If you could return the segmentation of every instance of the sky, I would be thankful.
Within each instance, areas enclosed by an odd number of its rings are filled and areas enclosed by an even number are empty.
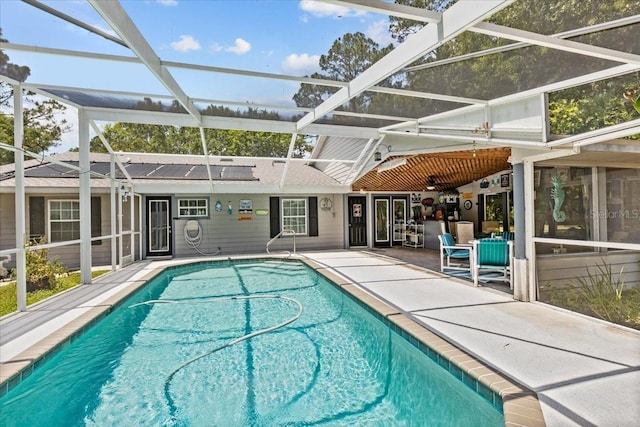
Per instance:
[[[124,0],[122,5],[159,57],[164,60],[300,76],[320,71],[318,63],[321,54],[326,54],[335,40],[347,33],[362,32],[383,47],[393,42],[388,32],[388,16],[307,0]],[[104,61],[7,51],[12,63],[30,66],[31,74],[27,82],[102,89],[167,94],[166,90],[143,65],[125,65]],[[128,49],[17,0],[0,0],[0,25],[4,38],[12,43],[129,56],[133,55]],[[190,97],[220,100],[231,100],[293,106],[292,96],[298,90],[299,84],[268,79],[257,79],[174,69],[169,70]],[[43,3],[105,31],[115,34],[94,9],[86,1],[58,0]],[[63,136],[63,144],[54,151],[65,151],[77,145],[77,121],[75,110],[65,115],[75,130]]]

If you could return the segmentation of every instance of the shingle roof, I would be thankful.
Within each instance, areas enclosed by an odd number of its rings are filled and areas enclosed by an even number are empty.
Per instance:
[[[183,184],[208,182],[205,156],[134,153],[118,153],[118,157],[130,174],[134,182],[142,182],[146,184],[161,183],[177,185]],[[210,157],[209,161],[216,186],[228,184],[250,183],[254,186],[280,184],[285,168],[285,159],[229,157]],[[25,168],[25,187],[30,188],[75,188],[79,186],[78,171],[56,164],[48,162],[31,161]],[[299,160],[292,160],[286,171],[285,185],[298,186],[309,186],[309,192],[313,191],[313,186],[335,186],[337,191],[341,186],[338,182],[321,171]],[[92,170],[108,176],[109,170],[110,154],[92,153],[90,157]],[[15,181],[13,177],[14,165],[5,165],[2,170],[3,175],[0,179],[0,185],[6,189],[15,187]],[[51,156],[56,160],[78,166],[79,152],[67,152]],[[91,179],[91,187],[109,187],[109,179]],[[123,180],[124,176],[117,166],[116,179]]]

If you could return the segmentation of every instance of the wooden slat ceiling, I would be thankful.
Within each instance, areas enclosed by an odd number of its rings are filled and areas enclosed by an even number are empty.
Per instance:
[[[440,191],[458,187],[509,168],[511,167],[508,161],[511,151],[510,147],[474,150],[437,153],[431,153],[409,156],[390,156],[381,165],[395,158],[407,158],[406,164],[384,172],[378,172],[376,167],[352,184],[353,191],[425,191],[428,177],[433,176],[437,182],[436,191]]]

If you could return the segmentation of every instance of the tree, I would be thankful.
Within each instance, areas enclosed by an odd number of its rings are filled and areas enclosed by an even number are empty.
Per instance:
[[[43,152],[58,145],[62,134],[70,129],[66,120],[57,118],[59,114],[65,111],[66,107],[57,101],[49,99],[43,100],[32,92],[27,92],[24,101],[23,119],[24,127],[23,149],[34,152]],[[12,145],[14,140],[14,119],[11,113],[12,109],[11,101],[13,94],[12,86],[4,82],[0,82],[0,132],[0,141],[7,144]],[[8,55],[0,49],[0,74],[23,83],[30,75],[30,67],[12,64]],[[6,150],[0,150],[0,164],[14,163],[14,152]],[[7,42],[3,37],[0,28],[0,41]]]
[[[607,68],[618,64],[600,59],[534,46],[497,54],[489,55],[406,73],[406,87],[418,91],[435,91],[446,94],[485,99],[491,99]],[[555,134],[575,134],[630,120],[634,115],[633,103],[623,100],[624,91],[640,87],[640,73],[635,73],[550,94],[551,131]],[[603,17],[609,20],[640,13],[640,2],[619,1],[603,2],[596,0],[528,0],[515,3],[492,16],[489,21],[510,27],[550,34],[600,23]],[[510,43],[512,41],[466,32],[421,58],[417,64],[424,64]],[[571,40],[628,52],[637,51],[637,24],[576,37]],[[401,42],[425,24],[390,17],[390,29],[393,37]],[[441,11],[450,4],[450,0],[396,0],[396,3]],[[422,115],[432,114],[441,111],[433,101]]]
[[[115,151],[180,154],[203,154],[200,131],[196,128],[124,123],[107,124],[103,130],[104,136]],[[252,132],[236,130],[212,129],[205,129],[205,136],[209,155],[236,156],[276,157],[286,157],[291,138],[290,134],[266,132]],[[297,136],[293,156],[301,158],[311,151],[311,147],[302,135]],[[91,152],[107,152],[106,148],[96,136],[91,142]]]
[[[393,49],[393,45],[382,48],[372,39],[367,37],[362,33],[348,33],[336,40],[332,45],[327,54],[320,56],[319,65],[323,73],[315,73],[310,76],[313,78],[349,82],[355,78],[377,61]],[[292,97],[298,107],[314,108],[324,101],[336,92],[339,88],[319,85],[312,85],[301,83],[299,91]],[[374,94],[370,92],[366,92],[349,100],[348,105],[343,106],[342,110],[365,113],[371,104]],[[341,121],[337,116],[335,121]]]

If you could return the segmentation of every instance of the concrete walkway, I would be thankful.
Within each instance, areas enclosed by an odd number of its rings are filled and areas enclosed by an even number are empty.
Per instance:
[[[640,417],[640,332],[617,327],[583,316],[558,310],[539,303],[522,303],[513,300],[509,294],[487,287],[475,288],[468,282],[447,276],[378,252],[344,250],[307,252],[301,255],[320,264],[330,272],[360,286],[363,290],[395,307],[432,331],[538,393],[547,426],[636,426]],[[46,339],[48,334],[67,328],[87,310],[106,309],[124,288],[139,286],[159,267],[194,261],[200,258],[136,263],[116,272],[101,276],[94,285],[79,287],[18,314],[0,319],[0,358],[4,363]]]
[[[469,282],[451,278],[392,258],[364,252],[340,251],[307,253],[303,254],[338,275],[361,286],[375,296],[411,315],[413,319],[538,393],[547,426],[637,426],[640,419],[640,332],[617,327],[583,316],[558,310],[544,304],[517,302],[504,293],[488,288],[475,288]]]

